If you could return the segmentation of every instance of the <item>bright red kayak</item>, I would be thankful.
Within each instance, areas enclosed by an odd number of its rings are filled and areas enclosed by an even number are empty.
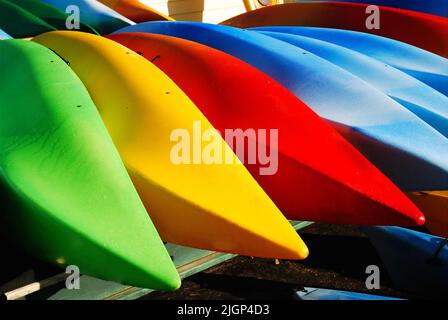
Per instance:
[[[225,133],[225,129],[255,129],[278,130],[278,147],[269,138],[265,140],[272,153],[278,151],[277,172],[271,175],[261,174],[269,166],[258,158],[255,164],[248,164],[247,157],[241,160],[287,218],[292,219],[336,223],[378,225],[418,225],[424,222],[423,215],[406,196],[362,155],[302,102],[286,89],[263,73],[242,61],[227,54],[203,45],[183,39],[161,35],[138,33],[121,33],[107,36],[112,39],[143,55],[168,75],[193,101],[221,134]]]
[[[366,26],[366,20],[372,13],[366,13],[367,4],[332,2],[304,2],[300,3],[293,3],[263,8],[245,13],[222,22],[226,25],[243,28],[262,26],[307,26],[333,28],[351,30],[375,34],[405,42],[448,58],[448,19],[428,14],[407,10],[378,6],[380,14],[380,28],[369,30]]]

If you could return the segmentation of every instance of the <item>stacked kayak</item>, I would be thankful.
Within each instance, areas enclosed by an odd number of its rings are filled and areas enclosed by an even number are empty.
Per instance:
[[[420,232],[398,227],[366,227],[364,229],[373,245],[375,246],[386,268],[389,275],[394,283],[401,288],[410,292],[435,297],[446,297],[448,293],[448,239],[430,235]]]
[[[77,265],[83,274],[138,287],[175,291],[181,281],[163,242],[200,249],[258,257],[301,260],[308,256],[308,248],[287,219],[363,225],[395,284],[409,292],[438,296],[447,294],[448,237],[448,20],[442,7],[431,1],[424,3],[397,1],[396,8],[380,7],[381,29],[366,29],[367,3],[301,1],[281,6],[271,2],[245,1],[249,9],[267,6],[233,18],[218,25],[175,21],[137,0],[0,0],[0,135],[0,198],[8,210],[0,215],[0,230],[36,257],[60,266]],[[309,287],[295,295],[300,299],[389,299]],[[80,29],[67,31],[67,22],[80,18]],[[402,228],[424,225],[430,234]],[[373,0],[371,4],[388,5],[390,1]]]
[[[291,44],[295,46],[308,51],[346,70],[375,87],[408,109],[441,133],[448,138],[448,97],[401,71],[367,56],[356,52],[356,51],[319,40],[292,34],[287,34],[281,33],[260,31],[264,34]]]
[[[419,0],[339,0],[335,2],[348,2],[363,3],[373,5],[377,5],[409,10],[436,15],[443,17],[448,18],[448,4],[443,0],[427,0],[423,1]],[[296,0],[296,2],[322,2],[319,0]]]
[[[93,0],[40,0],[61,10],[72,14],[75,13],[79,14],[82,23],[84,23],[95,29],[98,33],[103,34],[109,33],[126,26],[134,24],[134,22],[118,13],[100,2]]]
[[[0,28],[6,32],[11,36],[15,38],[27,38],[46,32],[56,30],[55,28],[43,20],[30,13],[18,5],[15,4],[6,0],[0,0]]]
[[[41,35],[32,40],[51,48],[66,60],[84,83],[99,111],[124,161],[138,191],[162,237],[166,241],[191,247],[263,257],[294,259],[304,259],[309,252],[295,231],[277,208],[241,164],[233,153],[190,99],[159,69],[138,54],[110,40],[98,36],[77,32],[58,31]],[[170,156],[172,145],[171,139],[178,128],[188,129],[196,125],[209,133],[223,153],[233,158],[232,164],[223,163],[186,165],[173,162]]]
[[[274,151],[280,154],[271,174],[263,173],[269,169],[260,160],[254,164],[246,163],[248,169],[288,219],[341,223],[395,225],[410,225],[419,224],[422,217],[405,197],[374,167],[348,143],[287,90],[253,67],[225,53],[194,42],[178,38],[160,35],[139,33],[124,33],[108,36],[112,39],[143,55],[173,79],[196,104],[201,111],[222,134],[228,129],[277,129],[279,137],[278,147],[270,140],[271,155]],[[240,158],[243,163],[245,159],[244,153]],[[233,151],[238,152],[236,144]]]
[[[6,0],[13,3],[35,16],[44,21],[58,30],[62,30],[67,29],[67,21],[70,21],[68,14],[67,14],[56,8],[39,0]],[[80,22],[79,30],[87,32],[96,33],[96,31],[91,27]]]
[[[87,91],[80,80],[61,58],[43,46],[24,40],[7,40],[0,42],[0,67],[1,71],[0,104],[0,169],[0,193],[3,209],[0,216],[2,223],[2,232],[10,234],[27,250],[43,259],[61,265],[76,265],[86,274],[137,286],[171,290],[178,288],[180,284],[179,277],[139,197]]]
[[[225,25],[243,28],[262,26],[303,26],[333,28],[366,32],[405,42],[448,58],[448,19],[442,17],[406,10],[379,6],[379,27],[367,27],[366,22],[368,15],[367,4],[335,2],[299,2],[262,8],[257,10],[248,12],[222,22]]]
[[[374,301],[378,300],[382,301],[395,300],[401,300],[401,299],[389,297],[355,292],[335,290],[319,288],[308,287],[304,287],[304,288],[295,292],[295,298],[298,300],[308,300],[312,301],[319,300],[344,301],[351,300],[363,300]]]
[[[134,0],[98,0],[117,12],[135,22],[141,22],[161,20],[174,20],[168,16],[138,1]]]
[[[448,236],[448,191],[431,191],[429,192],[417,192],[407,193],[407,196],[419,207],[421,211],[425,213],[426,220],[425,227],[434,235],[447,238]]]
[[[258,30],[278,32],[303,36],[323,41],[341,46],[360,53],[377,60],[389,66],[400,70],[428,85],[445,95],[448,96],[448,59],[402,42],[366,33],[338,29],[307,27],[262,27],[254,28],[254,30]]]
[[[169,35],[195,41],[230,54],[254,66],[287,88],[312,109],[332,125],[395,183],[401,188],[407,190],[442,190],[448,188],[448,140],[441,134],[405,107],[374,87],[345,70],[311,53],[290,44],[256,32],[224,26],[190,22],[147,22],[121,29],[116,33],[131,32],[143,32]]]

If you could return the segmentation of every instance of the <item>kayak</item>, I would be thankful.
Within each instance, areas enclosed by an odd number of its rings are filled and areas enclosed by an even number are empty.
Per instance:
[[[431,192],[415,192],[407,194],[410,199],[424,212],[426,218],[425,227],[434,235],[442,237],[448,237],[448,191],[433,191]]]
[[[175,83],[159,69],[138,54],[111,40],[86,33],[60,31],[41,35],[33,40],[50,48],[67,60],[86,86],[104,121],[124,161],[136,187],[163,240],[168,242],[202,249],[271,258],[300,259],[307,257],[308,249],[290,224],[248,172],[225,142],[199,110]],[[228,161],[207,156],[207,149],[201,150],[206,139],[214,141],[214,152],[223,154]],[[188,151],[181,150],[185,144]]]
[[[304,2],[300,3],[291,3],[263,8],[245,13],[222,22],[225,25],[243,28],[262,26],[303,26],[333,28],[365,32],[374,34],[408,43],[444,57],[448,57],[448,19],[427,14],[406,10],[384,7],[380,6],[380,27],[368,29],[366,25],[369,14],[366,14],[368,5],[356,3],[326,2]]]
[[[106,5],[112,9],[126,17],[135,22],[141,22],[162,20],[166,20],[173,21],[173,19],[166,15],[138,1],[134,0],[100,0],[98,1]]]
[[[328,42],[353,50],[378,60],[390,66],[398,69],[423,82],[447,96],[448,96],[448,59],[444,58],[408,44],[394,40],[366,33],[342,30],[323,28],[301,27],[260,27],[253,30],[273,31],[304,36]]]
[[[0,28],[0,40],[11,39],[11,36],[10,36],[2,30]]]
[[[0,0],[0,28],[2,29],[14,38],[27,38],[46,32],[56,30],[55,28],[39,18],[35,16],[19,6],[4,0]]]
[[[67,29],[66,24],[67,19],[68,15],[56,8],[50,5],[39,0],[6,0],[20,7],[39,18],[55,28],[61,30]],[[96,33],[94,29],[87,25],[81,23],[79,30],[87,32]]]
[[[99,34],[105,34],[110,33],[120,28],[134,24],[134,22],[116,12],[100,2],[93,0],[39,0],[49,4],[69,14],[72,12],[70,6],[75,6],[79,8],[81,22],[94,28]]]
[[[364,227],[364,230],[377,251],[387,270],[387,272],[393,282],[402,289],[411,292],[424,295],[426,297],[433,296],[438,298],[447,296],[448,292],[448,240],[444,238],[434,236],[420,232],[398,227]]]
[[[295,298],[299,300],[331,300],[333,301],[346,300],[403,300],[403,299],[362,293],[347,291],[335,290],[319,288],[308,287],[304,287],[304,288],[295,292]]]
[[[314,111],[334,126],[348,140],[396,184],[401,188],[409,191],[432,190],[448,190],[448,158],[444,155],[448,154],[448,140],[442,135],[404,107],[375,88],[344,70],[325,60],[289,44],[255,32],[224,26],[190,22],[148,22],[121,29],[115,33],[132,32],[143,32],[170,35],[198,42],[230,54],[252,65],[283,85],[309,106]]]
[[[1,71],[0,104],[0,196],[3,210],[0,215],[2,234],[10,236],[29,252],[44,260],[63,266],[76,265],[81,273],[134,286],[164,290],[174,290],[180,286],[179,276],[162,242],[147,213],[86,89],[78,78],[62,59],[46,48],[33,42],[22,40],[0,41],[0,67]]]
[[[436,15],[443,17],[448,18],[448,3],[444,0],[397,0],[341,0],[335,2],[349,2],[364,3],[372,5],[377,5],[409,10]],[[317,2],[320,0],[296,0],[296,2]]]
[[[288,219],[349,224],[413,225],[420,224],[423,217],[409,202],[396,187],[335,131],[285,88],[261,72],[240,60],[220,51],[188,40],[161,35],[140,33],[121,33],[107,36],[111,39],[137,52],[150,60],[173,80],[191,99],[212,124],[223,134],[228,129],[278,130],[278,144],[267,141],[270,155],[275,151],[279,154],[275,168],[271,166],[273,174],[263,174],[269,168],[259,157],[256,163],[244,163],[252,175]],[[237,146],[233,144],[233,150],[238,154]],[[244,153],[239,159],[244,162]]]
[[[343,47],[319,40],[296,35],[275,32],[259,31],[264,34],[291,44],[308,51],[340,67],[372,85],[408,109],[441,133],[448,138],[448,97],[410,76],[390,66],[352,50]]]

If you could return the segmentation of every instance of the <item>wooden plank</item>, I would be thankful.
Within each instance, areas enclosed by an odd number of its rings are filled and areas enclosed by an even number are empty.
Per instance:
[[[154,290],[128,286],[83,275],[80,278],[80,289],[72,290],[62,287],[65,280],[65,274],[59,274],[44,280],[27,285],[8,293],[8,299],[23,299],[28,298],[37,299],[60,300],[129,300],[136,299],[153,291]],[[219,264],[236,256],[236,255],[196,249],[170,244],[166,244],[167,249],[171,255],[181,277],[185,278]],[[312,224],[312,222],[305,222],[293,221],[292,224],[296,231],[302,229]],[[59,285],[52,289],[47,287],[53,286],[59,282]]]

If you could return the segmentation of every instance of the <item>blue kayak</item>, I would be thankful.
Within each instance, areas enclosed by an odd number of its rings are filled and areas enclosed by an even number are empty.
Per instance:
[[[391,179],[403,189],[412,190],[444,190],[448,188],[448,140],[438,132],[404,107],[361,79],[325,60],[289,44],[255,32],[219,25],[189,22],[146,22],[122,29],[117,32],[144,32],[164,34],[192,40],[228,53],[252,65],[284,85],[322,117],[326,119]]]
[[[402,42],[371,34],[345,30],[325,28],[305,27],[261,27],[253,29],[286,33],[300,35],[329,42],[354,50],[383,62],[400,70],[423,82],[444,94],[448,96],[448,59],[424,50]]]
[[[394,283],[401,288],[410,292],[442,298],[448,296],[448,240],[440,237],[399,227],[365,227],[363,229],[378,252],[386,268],[389,275]]]
[[[264,34],[286,42],[319,56],[351,73],[372,85],[387,95],[407,108],[445,136],[448,137],[448,97],[416,79],[395,68],[352,50],[327,42],[297,35],[276,32],[258,31]]]
[[[71,13],[71,11],[66,11],[67,7],[74,5],[78,7],[80,11],[80,16],[81,22],[91,26],[92,27],[101,34],[107,34],[124,27],[135,23],[105,5],[95,0],[40,0],[52,5],[66,13]]]
[[[12,37],[2,30],[0,28],[0,40],[9,39],[13,38]]]
[[[350,2],[371,4],[375,5],[392,7],[394,8],[410,10],[425,13],[436,15],[448,18],[448,4],[446,0],[335,0],[338,2]],[[296,2],[318,2],[322,0],[296,0]]]
[[[375,295],[354,292],[337,290],[326,289],[309,287],[304,287],[303,289],[295,292],[295,298],[299,300],[362,300],[402,300],[404,299]]]

